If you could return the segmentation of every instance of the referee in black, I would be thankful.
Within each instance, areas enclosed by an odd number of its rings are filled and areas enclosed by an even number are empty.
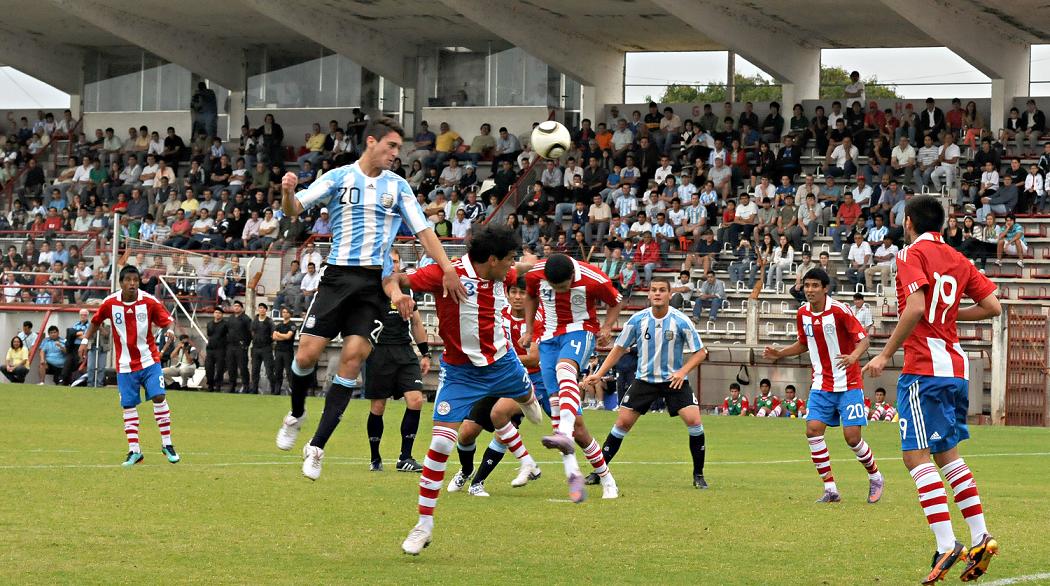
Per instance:
[[[260,382],[260,370],[263,365],[270,385],[272,394],[274,357],[273,346],[273,339],[274,325],[272,320],[268,315],[268,306],[264,303],[259,303],[257,309],[257,317],[252,320],[250,329],[251,335],[251,376],[248,393],[253,394],[259,394]]]
[[[226,364],[230,381],[230,393],[238,392],[238,375],[246,387],[249,383],[248,360],[248,345],[250,341],[251,329],[251,318],[245,315],[243,305],[240,301],[235,301],[233,305],[234,315],[226,320],[228,325],[228,341],[226,355]]]
[[[274,361],[271,379],[271,394],[281,394],[285,375],[291,380],[291,366],[294,354],[294,346],[296,329],[291,322],[291,310],[286,306],[280,309],[281,321],[274,325],[272,337],[274,341]]]
[[[424,402],[422,378],[430,370],[431,362],[426,330],[418,310],[414,308],[410,321],[406,321],[394,305],[389,303],[381,318],[383,327],[371,353],[366,361],[364,373],[364,397],[370,401],[370,410],[366,427],[371,454],[370,471],[382,471],[383,467],[379,449],[384,429],[383,417],[388,399],[404,398],[406,407],[401,423],[401,450],[396,469],[403,472],[421,472],[423,468],[412,456],[413,444],[419,427],[420,413]],[[395,272],[400,271],[398,251],[391,249],[391,258]],[[417,341],[416,346],[420,354],[418,358],[413,347],[413,339]]]

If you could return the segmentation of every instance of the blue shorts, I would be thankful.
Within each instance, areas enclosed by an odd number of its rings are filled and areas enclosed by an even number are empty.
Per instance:
[[[152,399],[157,396],[166,394],[161,366],[158,362],[146,368],[129,373],[117,373],[117,381],[122,407],[127,408],[134,407],[141,403],[140,389],[145,389],[147,399]]]
[[[968,399],[968,381],[960,378],[902,374],[898,380],[897,393],[897,406],[903,451],[927,449],[934,454],[948,451],[970,436],[967,423]]]
[[[534,392],[541,406],[547,415],[551,415],[550,397],[543,380],[542,372],[538,372],[536,373],[530,373],[529,377],[533,385]]]
[[[511,351],[492,364],[482,367],[471,365],[453,365],[441,360],[438,387],[435,402],[433,420],[443,422],[460,422],[468,417],[475,403],[481,399],[488,396],[514,398],[526,396],[530,393],[533,385],[528,374],[515,353]]]
[[[820,421],[831,427],[844,426],[867,426],[867,420],[864,402],[864,394],[862,389],[853,389],[843,392],[829,392],[818,389],[811,389],[807,405],[808,411],[806,419]]]
[[[595,347],[595,337],[591,332],[579,331],[565,334],[540,342],[540,362],[544,385],[548,389],[556,393],[560,387],[557,379],[556,368],[559,361],[563,359],[570,359],[576,362],[578,370],[586,368]]]

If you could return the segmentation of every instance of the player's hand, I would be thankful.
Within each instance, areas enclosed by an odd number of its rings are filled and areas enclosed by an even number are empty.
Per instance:
[[[283,191],[293,191],[298,184],[298,178],[296,174],[292,172],[288,172],[282,177],[281,186]]]
[[[838,366],[844,369],[849,367],[856,363],[858,359],[853,357],[852,355],[840,355],[837,360]]]
[[[399,313],[403,319],[407,320],[411,319],[412,313],[414,310],[414,301],[411,296],[399,292],[393,297],[391,297],[391,304],[398,308]]]
[[[772,346],[766,346],[763,351],[763,358],[764,358],[776,361],[780,358],[779,351],[778,347]]]
[[[88,353],[88,349],[87,344],[81,344],[78,351],[79,357],[82,360],[86,359],[87,353]]]
[[[869,363],[862,368],[862,376],[877,377],[881,375],[887,363],[887,359],[880,354],[876,356],[868,362]]]
[[[467,299],[467,292],[459,277],[458,273],[454,269],[450,269],[444,272],[442,283],[443,285],[443,297],[451,297],[456,303],[460,303]]]
[[[600,331],[596,341],[599,346],[604,348],[608,346],[612,341],[612,333],[610,329],[606,328],[602,328]]]
[[[670,380],[670,388],[677,390],[681,389],[688,377],[688,373],[683,369],[679,369],[672,374]]]
[[[522,335],[518,341],[518,345],[526,349],[530,347],[532,342],[532,337],[533,335],[531,331],[525,331]]]
[[[581,386],[594,387],[600,383],[601,379],[602,378],[594,374],[585,377],[581,383]]]
[[[431,358],[429,355],[425,355],[420,358],[420,367],[422,375],[427,375],[431,367]]]

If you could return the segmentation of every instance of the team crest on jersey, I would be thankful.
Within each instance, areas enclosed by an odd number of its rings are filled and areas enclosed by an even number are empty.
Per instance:
[[[315,324],[316,320],[316,318],[314,315],[310,315],[307,320],[306,323],[305,327],[308,328],[313,328]]]
[[[664,332],[664,336],[665,340],[670,341],[674,340],[675,336],[675,332],[671,330],[668,330]]]
[[[571,304],[574,306],[581,307],[586,305],[586,299],[585,295],[581,294],[572,294],[570,300]]]
[[[835,331],[835,325],[832,323],[825,323],[823,327],[825,334],[833,334]]]
[[[395,194],[387,192],[381,195],[379,199],[382,206],[388,209],[392,208],[394,204],[395,198]]]
[[[446,401],[441,401],[437,406],[436,410],[438,414],[443,416],[449,414],[451,410],[450,404]]]

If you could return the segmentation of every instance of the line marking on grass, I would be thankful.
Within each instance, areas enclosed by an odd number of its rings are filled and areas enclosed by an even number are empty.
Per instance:
[[[982,586],[1006,586],[1026,582],[1031,582],[1039,580],[1050,580],[1050,573],[1038,573],[1040,574],[1035,574],[1006,578],[1000,579],[989,582],[982,582]]]

